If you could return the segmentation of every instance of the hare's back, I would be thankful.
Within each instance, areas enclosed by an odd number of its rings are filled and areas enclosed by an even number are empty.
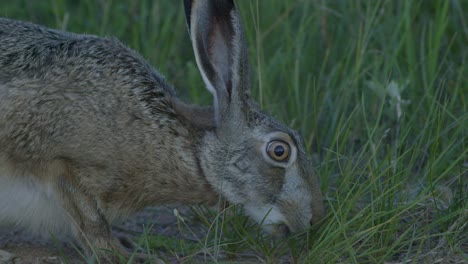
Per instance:
[[[173,90],[155,70],[136,52],[128,48],[115,38],[107,38],[91,35],[77,34],[51,29],[31,23],[0,18],[0,84],[7,84],[14,79],[28,80],[49,83],[47,87],[40,85],[43,89],[57,87],[61,89],[78,89],[84,93],[83,89],[91,89],[95,92],[99,89],[105,90],[132,87],[143,90],[151,90],[152,94],[174,95]]]
[[[0,144],[3,148],[0,152],[20,150],[15,142],[27,140],[23,145],[29,147],[23,151],[32,155],[32,147],[37,145],[36,153],[55,153],[76,145],[83,149],[103,148],[104,144],[110,145],[115,144],[115,140],[109,136],[117,134],[123,137],[141,130],[140,124],[169,118],[173,113],[169,102],[174,93],[172,89],[156,71],[139,55],[114,38],[104,38],[91,35],[81,35],[50,29],[30,23],[0,18]],[[36,139],[37,144],[29,142]]]

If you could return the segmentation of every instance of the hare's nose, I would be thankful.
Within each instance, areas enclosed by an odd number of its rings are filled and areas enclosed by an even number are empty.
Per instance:
[[[312,226],[319,222],[321,220],[316,217],[312,216],[310,220],[310,225]]]
[[[322,225],[323,225],[325,216],[315,215],[314,215],[310,221],[310,225],[313,226],[318,227]]]

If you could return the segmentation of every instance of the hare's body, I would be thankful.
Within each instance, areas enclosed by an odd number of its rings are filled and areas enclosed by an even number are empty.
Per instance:
[[[303,230],[323,216],[323,206],[317,178],[313,174],[300,137],[293,131],[263,113],[250,98],[249,64],[239,15],[231,1],[187,1],[185,7],[197,63],[208,89],[215,97],[213,108],[187,105],[177,98],[174,91],[155,70],[136,53],[114,39],[56,31],[32,24],[0,18],[0,224],[13,224],[44,233],[69,234],[80,242],[88,255],[94,255],[99,248],[121,251],[117,241],[110,235],[108,222],[151,205],[174,203],[193,204],[217,202],[219,194],[232,203],[242,204],[249,215],[273,232],[289,230],[295,232]],[[288,228],[277,228],[281,224]]]
[[[172,100],[174,91],[149,65],[136,54],[114,39],[75,35],[45,29],[32,24],[0,19],[0,183],[8,192],[0,192],[0,203],[9,203],[0,207],[0,219],[11,218],[16,223],[30,219],[36,222],[38,231],[46,231],[42,227],[61,226],[56,224],[64,216],[63,211],[55,212],[52,208],[60,209],[55,192],[51,190],[57,187],[65,174],[72,174],[84,190],[95,195],[100,207],[108,218],[129,214],[151,204],[180,203],[198,203],[215,200],[216,196],[201,172],[196,152],[200,131],[180,116],[176,117]],[[52,219],[49,224],[38,222],[43,217]],[[196,193],[190,191],[194,188],[202,192]],[[33,213],[26,207],[35,208]],[[6,199],[17,195],[17,199]],[[28,217],[20,216],[24,212]]]
[[[0,30],[4,29],[0,39],[0,138],[2,162],[26,170],[15,174],[20,177],[24,174],[34,175],[39,171],[44,171],[43,175],[36,175],[36,179],[62,174],[72,166],[90,168],[89,175],[99,170],[99,182],[90,182],[88,188],[109,193],[101,198],[111,201],[128,197],[113,197],[114,191],[141,193],[141,188],[176,185],[181,188],[181,194],[174,194],[171,187],[171,196],[180,197],[181,202],[201,201],[207,198],[187,197],[187,191],[199,185],[207,187],[207,182],[200,173],[197,163],[197,139],[201,139],[199,130],[181,115],[176,115],[175,104],[174,91],[150,66],[135,53],[115,40],[88,36],[73,35],[49,30],[30,24],[0,19]],[[150,173],[151,182],[141,181],[141,174]],[[128,190],[122,189],[122,184],[129,181],[137,184],[127,186]],[[200,109],[201,114],[212,115],[209,109]],[[167,202],[163,196],[155,197],[155,201]],[[8,33],[13,25],[15,29],[12,33]],[[133,179],[135,172],[140,177]]]

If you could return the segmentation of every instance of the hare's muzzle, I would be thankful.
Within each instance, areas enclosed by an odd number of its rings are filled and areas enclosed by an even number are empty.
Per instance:
[[[275,237],[281,238],[285,238],[291,235],[291,232],[289,228],[286,224],[278,224],[276,228],[272,234]]]

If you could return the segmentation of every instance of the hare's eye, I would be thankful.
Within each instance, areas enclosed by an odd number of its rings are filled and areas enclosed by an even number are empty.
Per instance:
[[[290,148],[288,144],[282,141],[275,140],[268,143],[266,150],[268,154],[269,157],[276,161],[285,161],[287,160],[289,156]]]

